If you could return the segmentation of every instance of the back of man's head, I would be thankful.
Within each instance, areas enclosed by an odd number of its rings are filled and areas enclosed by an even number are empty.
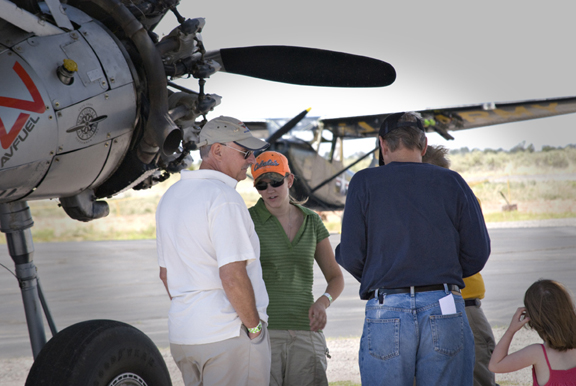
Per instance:
[[[390,151],[394,152],[402,146],[407,149],[413,150],[417,149],[421,151],[425,149],[427,141],[424,128],[421,117],[417,113],[411,112],[397,113],[389,115],[383,122],[380,128],[379,135],[386,143]],[[381,152],[380,154],[380,165],[384,164]]]
[[[404,113],[398,113],[392,114],[386,118],[382,124],[378,135],[386,141],[391,151],[395,151],[401,145],[409,149],[416,149],[423,150],[426,145],[426,138],[424,126],[423,126],[421,117],[417,113],[411,112]]]

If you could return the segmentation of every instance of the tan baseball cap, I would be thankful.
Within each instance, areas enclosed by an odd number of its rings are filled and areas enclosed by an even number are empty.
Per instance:
[[[268,147],[268,143],[253,136],[252,134],[245,124],[239,120],[235,118],[225,116],[221,116],[211,120],[206,123],[200,132],[198,147],[219,143],[234,142],[243,147],[249,150],[255,151],[264,149]]]

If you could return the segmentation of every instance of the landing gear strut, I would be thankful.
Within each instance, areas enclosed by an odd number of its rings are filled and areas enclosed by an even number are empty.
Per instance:
[[[34,360],[25,385],[41,385],[49,386],[76,385],[129,386],[171,386],[170,375],[162,356],[153,342],[142,332],[128,324],[109,320],[91,320],[72,325],[58,333],[41,290],[36,267],[33,261],[34,250],[31,229],[33,222],[29,207],[25,201],[0,204],[0,231],[5,233],[10,256],[15,263],[17,279],[21,289]],[[42,311],[43,310],[53,336],[47,343],[43,324]]]
[[[10,256],[14,261],[16,269],[16,276],[21,289],[33,355],[35,359],[45,344],[46,339],[42,317],[42,304],[53,334],[57,333],[48,308],[43,298],[37,275],[37,270],[33,260],[34,248],[30,229],[33,225],[32,217],[26,201],[18,201],[20,202],[0,204],[0,231],[5,233]]]

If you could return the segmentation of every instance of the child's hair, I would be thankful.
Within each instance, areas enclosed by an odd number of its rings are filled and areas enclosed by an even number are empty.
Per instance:
[[[550,348],[560,351],[576,348],[576,312],[574,303],[568,291],[561,283],[551,280],[541,279],[532,284],[525,293],[524,303],[530,320],[527,324],[537,332],[542,339],[547,343]]]
[[[442,167],[448,169],[450,168],[450,161],[448,158],[449,149],[445,148],[444,146],[440,145],[435,146],[429,145],[426,152],[422,158],[422,162],[431,164]]]

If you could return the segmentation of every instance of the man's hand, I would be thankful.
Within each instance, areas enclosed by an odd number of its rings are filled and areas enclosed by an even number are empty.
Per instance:
[[[251,340],[252,340],[259,336],[262,332],[263,331],[260,331],[256,333],[252,333],[248,332],[248,335]]]

